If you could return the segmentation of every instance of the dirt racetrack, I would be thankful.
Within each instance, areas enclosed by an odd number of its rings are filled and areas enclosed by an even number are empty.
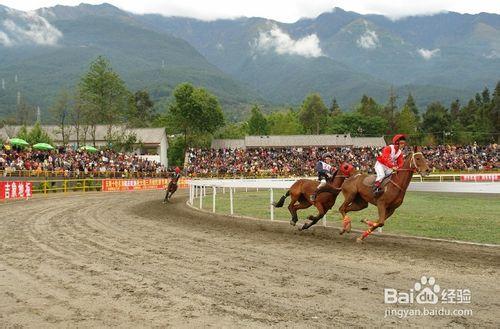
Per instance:
[[[498,278],[500,248],[484,247],[378,236],[370,237],[365,244],[355,244],[354,236],[340,237],[337,231],[318,227],[308,232],[300,232],[288,225],[273,222],[226,218],[198,212],[187,207],[182,192],[175,195],[170,204],[161,205],[162,191],[146,192],[55,196],[0,205],[0,327],[165,327],[169,326],[256,327],[378,327],[385,325],[396,327],[500,327]],[[451,306],[472,309],[473,316],[425,316],[400,319],[393,316],[385,317],[384,287],[407,292],[422,275],[433,276],[442,288],[471,289],[471,303]]]

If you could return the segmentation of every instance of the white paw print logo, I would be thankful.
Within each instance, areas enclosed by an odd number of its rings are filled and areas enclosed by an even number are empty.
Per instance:
[[[416,282],[414,286],[415,293],[417,293],[415,298],[418,304],[436,304],[439,299],[438,294],[440,290],[440,286],[435,282],[435,278],[431,277],[427,278],[426,276],[422,276],[420,282]]]

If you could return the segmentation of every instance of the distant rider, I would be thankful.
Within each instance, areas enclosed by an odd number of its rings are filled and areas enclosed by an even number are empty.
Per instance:
[[[323,156],[324,161],[321,161],[321,160],[317,162],[316,168],[318,175],[318,180],[320,183],[317,187],[315,191],[311,196],[310,199],[314,202],[316,198],[318,192],[322,187],[326,185],[327,181],[329,181],[333,176],[333,172],[337,169],[332,166],[332,160],[331,156],[328,153]]]
[[[374,167],[377,175],[376,180],[373,186],[373,191],[376,196],[382,192],[381,187],[381,183],[385,177],[390,175],[393,171],[398,169],[403,166],[404,158],[402,151],[406,143],[406,136],[403,134],[398,134],[393,137],[392,141],[393,143],[389,145],[384,147],[381,154],[377,157],[377,161]]]

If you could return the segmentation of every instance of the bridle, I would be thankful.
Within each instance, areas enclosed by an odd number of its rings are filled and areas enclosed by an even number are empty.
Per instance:
[[[414,153],[412,152],[410,160],[410,167],[408,168],[401,168],[396,170],[399,171],[412,171],[415,173],[421,174],[421,170],[418,167],[416,163],[415,156],[416,155],[418,154],[423,156],[423,153],[421,152],[416,152]]]

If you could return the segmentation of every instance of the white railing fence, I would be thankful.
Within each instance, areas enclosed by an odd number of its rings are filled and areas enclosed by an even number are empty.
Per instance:
[[[220,193],[224,194],[229,194],[229,204],[228,215],[235,215],[235,191],[242,192],[265,190],[269,192],[269,204],[264,207],[269,207],[269,220],[275,220],[275,209],[273,205],[274,202],[275,192],[281,192],[277,195],[280,196],[299,178],[287,178],[285,179],[208,179],[192,180],[188,182],[189,188],[189,197],[188,201],[191,206],[203,209],[206,202],[211,202],[211,209],[215,214],[217,206],[217,195]],[[430,182],[428,181],[421,182],[418,175],[409,187],[408,191],[431,192],[464,193],[500,193],[500,183],[496,182],[473,181],[469,182],[443,181],[442,177]],[[323,224],[326,225],[326,215],[323,219]]]

